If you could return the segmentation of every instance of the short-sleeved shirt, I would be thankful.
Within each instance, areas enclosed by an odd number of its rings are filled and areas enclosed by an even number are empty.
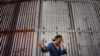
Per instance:
[[[47,45],[49,46],[45,46],[46,50],[41,49],[43,53],[49,52],[50,54],[50,56],[61,56],[68,53],[66,51],[64,48],[62,51],[59,45],[59,50],[57,50],[57,49],[52,42]]]

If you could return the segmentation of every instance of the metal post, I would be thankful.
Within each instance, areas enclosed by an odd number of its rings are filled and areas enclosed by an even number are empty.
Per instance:
[[[38,25],[38,30],[42,27],[41,26],[41,22],[42,14],[42,10],[43,0],[39,0],[40,5],[39,6],[39,12]],[[39,56],[40,53],[39,52],[38,43],[40,39],[40,32],[38,31],[37,34],[37,45],[36,50],[37,48],[36,52],[36,56]]]
[[[71,39],[71,46],[73,50],[72,56],[79,56],[78,46],[77,42],[76,33],[74,32],[70,33],[72,34]],[[75,30],[74,20],[73,15],[72,7],[71,2],[68,2],[69,15],[70,21],[70,23],[71,27],[70,25],[71,29],[71,30]]]

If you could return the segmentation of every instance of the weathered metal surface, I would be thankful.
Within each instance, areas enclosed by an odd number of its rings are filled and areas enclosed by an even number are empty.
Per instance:
[[[99,1],[91,0],[70,0],[71,1],[67,0],[36,0],[25,0],[21,1],[17,0],[16,1],[8,0],[6,1],[2,1],[1,7],[0,9],[1,11],[0,16],[1,14],[0,23],[0,49],[1,51],[0,56],[49,56],[49,53],[45,54],[42,53],[38,47],[38,42],[42,42],[46,45],[50,42],[51,42],[55,35],[59,34],[63,36],[63,40],[64,40],[61,45],[62,50],[67,44],[71,45],[71,49],[69,50],[67,55],[64,56],[100,56],[100,15],[100,5]],[[35,33],[34,31],[35,29]]]

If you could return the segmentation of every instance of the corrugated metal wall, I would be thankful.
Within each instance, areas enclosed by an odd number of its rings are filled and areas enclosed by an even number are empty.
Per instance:
[[[1,20],[2,20],[0,24],[1,28],[0,34],[1,34],[0,40],[1,40],[0,44],[1,43],[0,49],[1,51],[0,56],[31,56],[35,55],[34,52],[35,54],[35,50],[34,46],[37,47],[33,44],[35,43],[34,41],[37,37],[34,38],[35,31],[34,33],[35,27],[37,27],[36,20],[38,19],[39,9],[38,10],[39,6],[39,1],[16,1],[18,2],[14,1],[15,2],[11,1],[7,1],[2,3],[1,12]]]
[[[64,56],[100,56],[100,1],[82,0],[58,0],[36,0],[19,0],[21,1],[17,0],[13,1],[14,0],[6,0],[1,2],[1,11],[0,16],[1,14],[0,23],[0,48],[1,52],[0,55],[3,56],[49,56],[49,54],[47,53],[45,54],[41,53],[41,52],[37,45],[39,43],[37,42],[42,42],[46,45],[53,39],[55,35],[59,34],[63,36],[63,40],[64,40],[61,45],[62,49],[68,44],[72,45],[71,46],[71,49],[69,50],[67,55]]]

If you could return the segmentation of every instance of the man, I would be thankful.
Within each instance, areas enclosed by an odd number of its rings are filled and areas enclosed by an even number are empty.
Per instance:
[[[65,54],[67,54],[66,50],[70,49],[70,46],[66,46],[66,48],[62,50],[61,49],[60,45],[62,41],[62,36],[61,35],[57,35],[56,35],[54,40],[53,38],[53,42],[48,44],[48,46],[45,46],[41,43],[39,43],[39,47],[40,47],[42,52],[45,53],[47,53],[49,50],[50,56],[61,56]]]

